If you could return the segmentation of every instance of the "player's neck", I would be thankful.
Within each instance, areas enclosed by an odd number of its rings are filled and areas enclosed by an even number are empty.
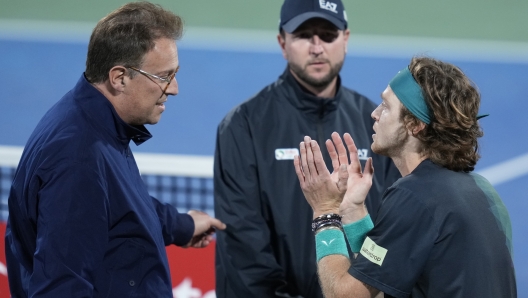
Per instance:
[[[422,142],[415,137],[411,135],[401,146],[399,149],[394,150],[390,150],[388,155],[391,158],[403,177],[409,174],[424,160],[428,158],[425,154],[423,150],[423,146]]]
[[[404,177],[410,174],[423,160],[427,159],[427,157],[415,152],[409,154],[404,156],[392,157],[392,159],[395,165],[398,169],[403,178]]]

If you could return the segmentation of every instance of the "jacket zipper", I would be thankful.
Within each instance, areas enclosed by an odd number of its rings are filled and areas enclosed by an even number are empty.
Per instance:
[[[317,124],[317,141],[322,151],[322,147],[324,147],[324,139],[323,121],[325,109],[325,107],[324,102],[321,107]]]

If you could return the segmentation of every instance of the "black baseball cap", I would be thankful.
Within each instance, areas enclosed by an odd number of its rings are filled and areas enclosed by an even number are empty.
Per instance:
[[[310,19],[315,18],[322,18],[332,23],[340,30],[345,30],[347,27],[347,18],[344,6],[341,0],[285,0],[282,6],[281,10],[279,26],[279,31],[281,28],[286,32],[291,33],[295,31],[301,24]]]

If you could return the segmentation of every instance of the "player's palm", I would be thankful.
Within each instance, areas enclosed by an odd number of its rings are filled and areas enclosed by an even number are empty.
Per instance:
[[[346,133],[343,135],[344,143],[338,133],[334,132],[332,135],[332,141],[328,140],[326,145],[331,158],[334,170],[332,174],[332,179],[336,184],[338,188],[344,195],[342,207],[351,207],[363,204],[367,194],[372,184],[372,175],[373,171],[371,158],[368,160],[365,167],[365,171],[362,171],[358,156],[357,148],[350,134]],[[346,173],[343,173],[343,165],[346,165]],[[350,164],[348,161],[350,155]],[[346,154],[348,149],[349,155]],[[345,148],[345,143],[347,148]]]
[[[341,168],[341,174],[330,174],[324,162],[321,150],[317,142],[306,136],[300,146],[300,155],[294,159],[294,164],[301,188],[306,199],[314,211],[314,214],[333,213],[338,212],[345,191],[346,179],[343,174],[346,176],[346,167]]]
[[[350,155],[350,163],[347,168],[348,175],[346,191],[343,201],[340,208],[341,210],[351,208],[363,207],[367,195],[372,185],[373,171],[372,160],[370,157],[366,162],[364,171],[362,170],[358,155],[357,149],[350,135],[347,133],[343,136]]]

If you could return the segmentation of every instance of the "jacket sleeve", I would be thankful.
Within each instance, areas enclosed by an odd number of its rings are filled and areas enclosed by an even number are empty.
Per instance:
[[[64,162],[55,168],[49,170],[33,179],[35,183],[41,184],[38,194],[38,211],[36,248],[33,259],[32,275],[29,279],[28,296],[33,297],[94,297],[93,275],[102,265],[108,238],[108,196],[106,192],[106,182],[101,174],[90,167],[80,163],[70,162]]]
[[[270,244],[270,231],[262,212],[262,202],[259,186],[258,166],[251,132],[247,121],[238,108],[228,115],[218,127],[216,145],[214,167],[214,184],[215,216],[227,225],[226,231],[219,231],[217,235],[216,258],[216,293],[218,298],[231,297],[275,297],[275,292],[278,287],[284,284],[284,272],[277,262]]]
[[[179,213],[175,207],[169,204],[163,203],[153,197],[151,197],[153,203],[161,224],[164,242],[166,246],[173,244],[180,246],[188,244],[194,233],[194,222],[191,216],[185,213]]]

